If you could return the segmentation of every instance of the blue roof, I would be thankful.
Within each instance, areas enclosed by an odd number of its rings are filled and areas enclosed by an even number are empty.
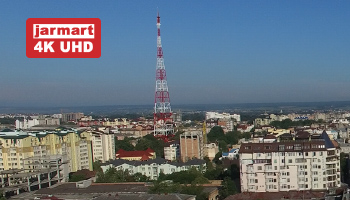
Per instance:
[[[229,152],[229,153],[233,153],[236,149],[231,149]]]
[[[222,156],[228,156],[230,152],[231,153],[232,153],[236,150],[238,149],[232,149],[228,152],[224,152],[223,151]]]
[[[328,148],[335,148],[335,147],[329,137],[327,133],[325,132],[327,131],[323,131],[322,136],[321,134],[321,138],[325,140],[325,147]]]

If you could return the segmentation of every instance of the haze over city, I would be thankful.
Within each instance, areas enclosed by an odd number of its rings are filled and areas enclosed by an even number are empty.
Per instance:
[[[170,95],[172,104],[208,104],[285,102],[334,101],[346,101],[350,99],[349,86],[350,40],[349,15],[350,2],[344,1],[185,1],[102,1],[1,1],[0,6],[0,24],[2,28],[0,40],[0,72],[2,76],[0,80],[0,105],[5,106],[32,106],[123,105],[152,104],[154,100],[156,53],[156,17],[158,8],[161,18],[161,34]],[[25,56],[25,23],[28,18],[100,18],[102,23],[102,53],[100,59],[30,59]]]

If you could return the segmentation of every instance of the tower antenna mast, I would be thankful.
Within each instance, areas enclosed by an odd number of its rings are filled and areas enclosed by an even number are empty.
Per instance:
[[[155,98],[154,107],[154,136],[166,136],[174,133],[173,125],[172,112],[170,104],[170,99],[168,87],[167,83],[166,72],[164,62],[163,51],[161,42],[160,27],[160,17],[158,11],[157,16],[157,53],[156,76]]]

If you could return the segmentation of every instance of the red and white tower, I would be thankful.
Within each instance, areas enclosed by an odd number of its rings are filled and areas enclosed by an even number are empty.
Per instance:
[[[154,135],[166,136],[169,134],[173,134],[173,126],[172,113],[170,103],[170,98],[167,84],[166,73],[164,62],[163,52],[162,48],[160,32],[160,17],[158,12],[157,19],[157,28],[158,32],[157,37],[157,54],[156,77],[155,99],[154,114]]]

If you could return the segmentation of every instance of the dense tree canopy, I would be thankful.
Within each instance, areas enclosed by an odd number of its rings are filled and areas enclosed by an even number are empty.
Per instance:
[[[208,194],[203,192],[203,188],[201,184],[209,183],[209,181],[201,172],[194,168],[192,168],[186,171],[177,172],[167,175],[160,173],[158,180],[154,182],[154,185],[150,189],[150,193],[177,193],[195,195],[197,200],[204,200],[208,198]]]
[[[115,149],[116,153],[119,149],[122,149],[126,151],[131,151],[135,150],[135,147],[130,143],[131,139],[132,138],[129,138],[125,137],[124,140],[115,140]]]
[[[251,133],[242,133],[238,131],[230,131],[225,134],[221,126],[214,126],[210,131],[207,136],[209,142],[214,142],[218,143],[220,151],[227,151],[227,145],[230,144],[232,145],[237,144],[240,139],[244,138],[248,139],[251,137]]]
[[[184,184],[200,184],[209,183],[209,180],[203,176],[202,172],[201,172],[194,168],[192,168],[186,171],[175,172],[171,174],[166,175],[161,173],[158,180],[162,181],[167,180],[171,180],[175,183]]]
[[[315,123],[317,123],[317,121],[313,120],[307,120],[293,121],[290,119],[286,119],[282,121],[274,121],[269,124],[272,126],[278,128],[286,129],[297,126],[309,126]]]
[[[164,157],[164,150],[165,142],[162,140],[155,137],[151,134],[149,134],[143,137],[144,138],[139,139],[135,147],[135,150],[145,150],[148,148],[150,148],[154,150],[156,154],[157,157]]]
[[[101,171],[97,173],[97,178],[96,182],[99,183],[110,183],[129,182],[144,182],[149,181],[149,178],[147,176],[140,174],[142,173],[137,173],[133,175],[130,174],[128,170],[122,171],[124,170],[118,170],[115,168],[109,168],[109,170],[108,168],[104,174],[102,171]]]
[[[184,121],[188,120],[195,121],[204,121],[205,119],[205,114],[201,112],[199,113],[191,113],[183,114],[182,120]]]

